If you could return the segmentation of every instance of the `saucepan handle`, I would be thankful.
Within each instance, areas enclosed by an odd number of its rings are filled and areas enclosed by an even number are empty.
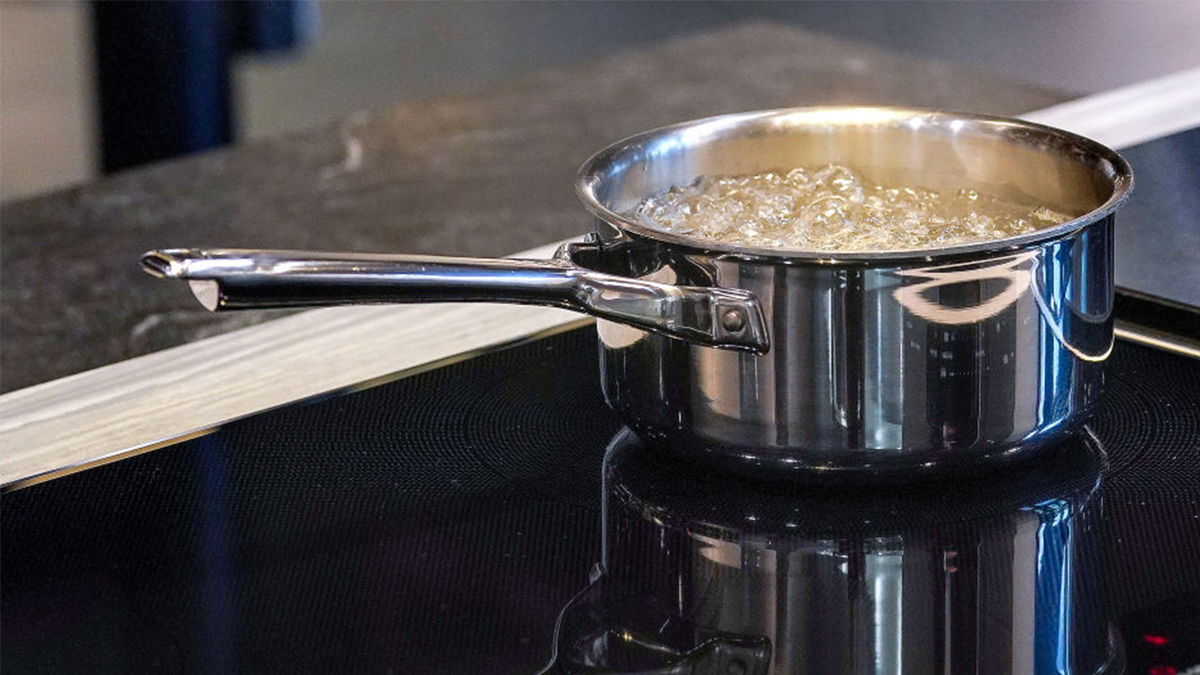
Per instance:
[[[157,277],[188,280],[197,299],[210,310],[330,306],[352,304],[452,302],[494,302],[557,306],[706,346],[764,353],[769,347],[768,334],[760,303],[750,292],[737,289],[677,286],[598,272],[575,265],[566,246],[553,259],[537,260],[225,249],[166,249],[147,252],[140,258],[144,270]]]

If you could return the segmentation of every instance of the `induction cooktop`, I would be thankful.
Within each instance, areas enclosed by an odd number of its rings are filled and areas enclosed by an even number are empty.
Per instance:
[[[1119,340],[1110,359],[1104,404],[1084,431],[1044,457],[987,475],[894,486],[865,487],[753,482],[724,475],[640,444],[605,407],[599,391],[594,330],[574,327],[406,374],[384,384],[266,411],[159,449],[7,493],[0,500],[0,659],[9,673],[608,673],[1186,673],[1200,670],[1200,353],[1200,314],[1190,306],[1126,290],[1118,296]]]

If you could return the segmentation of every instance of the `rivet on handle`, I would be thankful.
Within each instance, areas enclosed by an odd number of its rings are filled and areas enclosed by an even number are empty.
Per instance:
[[[744,317],[739,309],[728,309],[723,314],[721,318],[721,324],[724,329],[729,332],[734,333],[740,332],[744,328],[745,322]]]

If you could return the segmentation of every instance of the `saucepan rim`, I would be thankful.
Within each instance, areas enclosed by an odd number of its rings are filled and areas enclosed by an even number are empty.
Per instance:
[[[1134,184],[1132,167],[1117,152],[1094,140],[1065,130],[1019,119],[957,111],[887,106],[812,106],[774,109],[713,116],[674,124],[645,131],[615,142],[591,156],[580,168],[576,181],[576,193],[593,215],[621,230],[654,240],[710,254],[824,264],[838,264],[848,261],[888,263],[910,260],[929,261],[972,254],[989,254],[1031,246],[1068,236],[1116,211],[1129,196]],[[708,126],[739,126],[792,115],[841,117],[852,123],[870,124],[872,120],[894,122],[898,120],[919,118],[938,124],[961,120],[998,132],[1018,130],[1041,140],[1079,149],[1112,166],[1112,193],[1101,205],[1064,223],[1021,235],[949,247],[895,249],[853,252],[780,247],[744,246],[660,231],[604,206],[596,192],[608,167],[624,154],[687,129]]]

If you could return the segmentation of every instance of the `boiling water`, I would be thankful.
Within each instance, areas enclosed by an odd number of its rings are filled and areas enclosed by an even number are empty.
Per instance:
[[[652,229],[725,243],[763,247],[782,247],[826,251],[865,251],[941,247],[991,240],[1027,233],[1069,220],[1073,217],[1042,206],[1023,205],[969,190],[938,192],[921,188],[874,185],[847,166],[829,166],[738,176],[704,177],[691,186],[678,186],[646,199],[629,214]]]

